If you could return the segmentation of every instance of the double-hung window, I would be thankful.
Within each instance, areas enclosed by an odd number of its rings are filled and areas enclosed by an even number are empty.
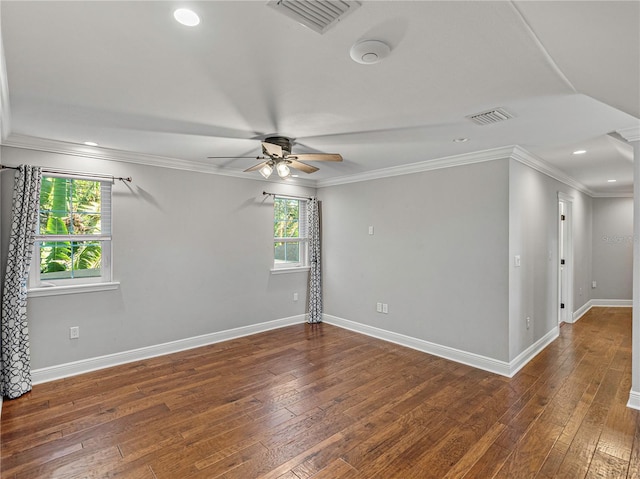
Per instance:
[[[306,267],[308,263],[307,208],[307,202],[302,199],[285,198],[276,196],[274,200],[274,269],[284,269]]]
[[[72,286],[111,282],[111,213],[112,181],[87,177],[43,174],[42,178],[39,209],[39,219],[36,232],[34,251],[29,283],[31,288],[39,288],[61,286]]]

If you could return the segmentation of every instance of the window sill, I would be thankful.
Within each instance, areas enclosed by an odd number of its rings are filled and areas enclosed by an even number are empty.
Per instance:
[[[272,275],[273,274],[287,274],[289,273],[308,272],[310,269],[309,265],[305,267],[301,267],[283,268],[273,268],[270,270]]]
[[[71,294],[94,292],[112,290],[118,289],[120,284],[119,282],[109,282],[107,283],[97,283],[77,285],[56,286],[32,288],[28,290],[28,297],[34,297],[53,296]]]

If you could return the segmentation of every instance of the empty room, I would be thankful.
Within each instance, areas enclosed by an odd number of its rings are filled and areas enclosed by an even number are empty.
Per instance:
[[[640,94],[640,1],[134,1],[0,1],[0,284],[2,293],[0,351],[0,474],[3,479],[86,478],[167,479],[611,478],[640,479],[640,239]]]

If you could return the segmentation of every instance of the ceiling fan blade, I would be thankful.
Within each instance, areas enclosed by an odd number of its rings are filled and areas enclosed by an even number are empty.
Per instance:
[[[268,161],[264,161],[249,168],[243,171],[246,172],[250,172],[258,170],[264,166],[267,162]]]
[[[291,167],[304,172],[307,173],[312,173],[318,170],[318,168],[301,162],[294,159],[288,159],[287,161]]]
[[[281,146],[266,142],[262,142],[262,146],[263,152],[273,158],[282,158],[283,156],[282,152],[283,152],[282,148]]]
[[[293,159],[307,161],[335,161],[339,162],[344,160],[340,154],[318,154],[312,153],[310,154],[301,154],[289,155],[284,158],[288,160]]]
[[[209,156],[206,158],[211,159],[257,159],[255,160],[265,159],[264,157],[254,156]]]

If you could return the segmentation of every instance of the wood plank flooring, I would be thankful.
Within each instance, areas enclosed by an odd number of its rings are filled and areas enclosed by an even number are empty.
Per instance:
[[[328,325],[298,325],[193,350],[116,367],[37,386],[27,396],[3,403],[1,423],[1,475],[3,479],[66,478],[187,479],[206,478],[337,479],[390,478],[481,478],[640,478],[640,413],[626,407],[630,388],[631,348],[631,308],[594,308],[575,325],[563,325],[560,337],[517,374],[512,380]]]

